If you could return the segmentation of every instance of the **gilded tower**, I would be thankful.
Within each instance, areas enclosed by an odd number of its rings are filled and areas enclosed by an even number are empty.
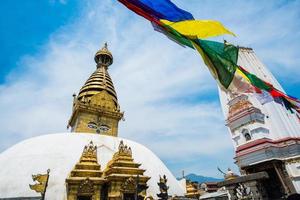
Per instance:
[[[108,72],[108,68],[113,62],[113,57],[111,53],[108,49],[106,42],[104,47],[96,53],[94,58],[96,63],[96,70],[88,79],[80,90],[78,96],[74,95],[73,108],[71,117],[68,123],[68,127],[71,127],[71,131],[74,132],[94,133],[114,136],[118,136],[118,125],[119,121],[123,118],[123,114],[120,110],[120,107],[118,103],[117,96],[114,88],[113,83]]]

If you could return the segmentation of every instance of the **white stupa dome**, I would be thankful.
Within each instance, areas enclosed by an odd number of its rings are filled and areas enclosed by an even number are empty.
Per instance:
[[[145,175],[151,177],[147,184],[148,185],[147,194],[155,197],[159,192],[159,188],[156,183],[159,182],[159,175],[166,175],[168,179],[168,186],[170,187],[168,191],[170,195],[184,195],[185,189],[176,179],[159,158],[150,150],[144,146],[135,142],[121,138],[95,134],[75,133],[59,133],[40,136],[25,140],[13,146],[0,154],[0,164],[1,168],[0,173],[0,198],[21,197],[30,197],[39,196],[39,194],[29,188],[29,184],[33,184],[31,174],[46,173],[47,169],[51,169],[46,195],[46,199],[53,200],[57,200],[66,199],[66,187],[65,180],[75,165],[79,160],[85,145],[92,141],[97,147],[97,153],[98,161],[101,166],[101,170],[105,169],[107,163],[111,160],[113,155],[118,149],[119,142],[123,140],[125,144],[131,147],[134,161],[141,164],[141,168],[146,170]]]

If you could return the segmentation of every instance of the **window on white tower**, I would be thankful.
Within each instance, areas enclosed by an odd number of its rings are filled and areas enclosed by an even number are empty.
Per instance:
[[[242,133],[246,141],[250,141],[252,139],[250,134],[249,131],[250,130],[244,129],[243,128]]]

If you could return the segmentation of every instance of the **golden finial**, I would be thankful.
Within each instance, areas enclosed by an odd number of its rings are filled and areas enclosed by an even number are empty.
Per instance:
[[[103,66],[107,68],[109,66],[113,63],[113,57],[111,53],[108,49],[108,45],[106,41],[102,49],[96,52],[95,57],[95,62],[97,63],[97,67],[99,67]]]

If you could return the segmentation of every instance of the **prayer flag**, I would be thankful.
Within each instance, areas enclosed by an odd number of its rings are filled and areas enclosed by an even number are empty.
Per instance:
[[[263,104],[268,102],[273,99],[277,102],[279,102],[292,112],[293,112],[292,108],[298,112],[300,111],[300,100],[287,95],[277,89],[271,84],[261,79],[254,74],[249,72],[241,66],[237,66],[237,62],[238,48],[233,45],[229,44],[203,40],[194,40],[193,45],[198,51],[201,55],[205,63],[210,70],[213,76],[217,81],[223,90],[224,89],[232,93],[262,93],[263,95],[258,95],[258,100]],[[264,94],[268,92],[268,95]]]
[[[222,43],[204,40],[201,39],[227,34],[235,35],[223,26],[220,22],[212,20],[195,20],[192,14],[184,10],[179,8],[169,0],[118,0],[129,9],[141,16],[145,18],[151,22],[155,30],[164,34],[172,40],[183,46],[187,46],[195,49],[199,52],[208,68],[213,76],[218,82],[222,89],[232,92],[249,93],[259,92],[258,97],[262,103],[267,103],[270,99],[279,100],[289,109],[292,108],[299,112],[300,112],[300,100],[287,95],[273,87],[273,85],[261,79],[254,74],[249,72],[241,66],[237,66],[238,52],[238,47],[227,43]]]
[[[232,45],[232,46],[225,44],[217,42],[210,41],[204,40],[195,40],[193,44],[194,44],[195,48],[198,50],[202,57],[205,63],[209,68],[213,75],[220,83],[225,89],[227,89],[231,83],[234,77],[237,67],[237,60],[238,48]]]
[[[167,25],[188,38],[193,39],[204,39],[209,37],[213,37],[225,34],[230,34],[235,36],[235,34],[225,28],[220,22],[212,20],[188,20],[176,22],[172,22],[167,20],[159,20],[165,25]]]
[[[158,19],[165,19],[174,22],[176,22],[184,20],[190,20],[194,19],[193,15],[190,13],[184,10],[179,8],[173,3],[169,0],[127,0],[130,1],[135,2],[139,5],[145,8],[148,8],[149,12],[151,12],[152,15]]]
[[[263,90],[259,93],[254,93],[254,95],[259,102],[263,105],[267,103],[272,102],[274,100],[272,96],[266,91]]]
[[[173,3],[169,0],[118,0],[123,4],[129,9],[141,16],[145,18],[151,22],[155,30],[165,34],[167,37],[180,44],[186,46],[193,48],[193,46],[189,40],[197,38],[205,38],[212,37],[224,34],[234,34],[228,30],[219,22],[211,20],[195,20],[192,14],[184,10],[179,8]],[[196,31],[195,34],[191,32]]]

